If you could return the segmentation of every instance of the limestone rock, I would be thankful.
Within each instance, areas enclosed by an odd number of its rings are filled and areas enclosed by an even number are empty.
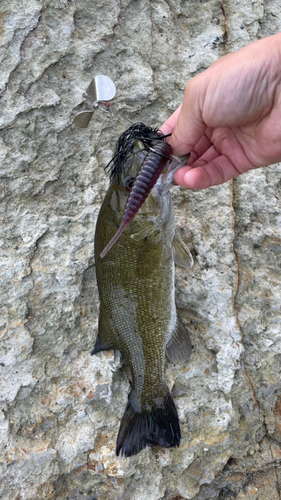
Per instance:
[[[181,366],[167,365],[167,380],[178,408],[183,438],[179,449],[145,449],[137,456],[127,459],[115,457],[116,437],[129,392],[129,382],[118,353],[109,352],[90,357],[97,333],[98,303],[93,247],[96,218],[108,185],[108,179],[103,168],[111,158],[116,140],[128,125],[126,118],[159,127],[181,102],[186,82],[220,57],[257,39],[281,31],[281,14],[278,0],[250,0],[138,1],[12,0],[2,0],[0,7],[1,34],[0,115],[0,192],[1,206],[0,251],[1,255],[0,314],[0,498],[4,500],[94,500],[159,500],[206,499],[271,500],[279,498],[281,447],[281,412],[280,379],[281,357],[280,325],[281,185],[281,165],[250,172],[229,183],[200,192],[189,192],[175,186],[173,193],[177,229],[192,252],[196,264],[191,270],[176,269],[176,299],[181,316],[192,332],[193,353],[189,362]],[[72,123],[74,116],[83,109],[82,94],[95,74],[106,74],[116,83],[117,94],[112,104],[115,117],[96,111],[88,129],[78,130]]]

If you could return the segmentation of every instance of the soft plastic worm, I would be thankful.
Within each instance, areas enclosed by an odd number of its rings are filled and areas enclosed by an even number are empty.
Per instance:
[[[99,256],[103,258],[119,238],[123,232],[125,228],[133,219],[145,201],[153,187],[157,181],[169,159],[172,154],[172,147],[163,141],[151,141],[150,145],[150,149],[137,175],[125,207],[121,225],[111,240]]]

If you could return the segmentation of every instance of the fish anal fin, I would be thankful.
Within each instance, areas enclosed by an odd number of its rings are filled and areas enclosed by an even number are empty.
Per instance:
[[[92,352],[90,353],[93,355],[101,351],[113,350],[118,348],[117,347],[116,342],[115,343],[114,338],[112,330],[110,326],[106,320],[104,316],[104,314],[100,313],[99,320],[98,335],[96,341],[95,346]]]
[[[159,404],[151,410],[141,411],[141,408],[135,408],[133,395],[134,391],[131,392],[120,426],[117,440],[116,453],[118,457],[119,453],[125,457],[129,457],[135,455],[147,446],[155,446],[159,445],[167,448],[179,446],[181,436],[178,415],[171,393],[167,393],[166,396],[159,398]]]
[[[189,358],[192,350],[191,342],[188,330],[183,323],[180,317],[178,315],[175,329],[172,335],[167,344],[166,349],[166,353],[169,361],[175,364],[186,362]]]
[[[175,234],[172,244],[175,264],[181,267],[186,268],[192,268],[194,264],[194,261],[191,253],[187,246],[185,244],[177,234]]]

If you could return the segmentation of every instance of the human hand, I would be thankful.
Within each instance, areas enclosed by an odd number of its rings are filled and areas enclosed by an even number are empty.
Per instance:
[[[251,44],[236,52],[223,57],[206,70],[189,81],[186,87],[182,105],[174,112],[161,128],[164,134],[173,133],[169,140],[174,154],[180,156],[190,152],[191,156],[187,164],[176,172],[175,181],[182,186],[191,189],[204,189],[227,181],[249,170],[272,164],[281,161],[281,34],[277,34]]]

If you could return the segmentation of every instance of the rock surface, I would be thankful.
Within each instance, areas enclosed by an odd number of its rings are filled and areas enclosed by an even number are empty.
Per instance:
[[[0,314],[0,498],[4,500],[50,499],[91,500],[180,500],[193,498],[197,500],[280,500],[281,418],[280,256],[281,250],[280,165],[251,172],[226,184],[201,192],[187,192],[176,186],[173,193],[177,229],[193,253],[195,264],[192,270],[176,269],[177,306],[183,319],[192,331],[193,353],[190,361],[182,366],[167,365],[167,379],[179,412],[183,438],[179,449],[146,449],[131,459],[116,458],[114,450],[118,429],[128,395],[129,383],[118,353],[109,352],[90,357],[97,333],[98,302],[93,247],[96,216],[109,183],[103,168],[110,159],[118,136],[128,125],[125,117],[158,127],[181,102],[186,82],[220,57],[255,40],[281,30],[280,0],[194,0],[190,1],[134,0],[79,0],[3,0],[0,5],[1,37],[0,187],[1,209],[0,248],[1,255]],[[107,74],[117,85],[117,95],[112,106],[119,120],[97,111],[88,129],[78,130],[72,124],[74,116],[83,108],[81,95],[96,74]]]

